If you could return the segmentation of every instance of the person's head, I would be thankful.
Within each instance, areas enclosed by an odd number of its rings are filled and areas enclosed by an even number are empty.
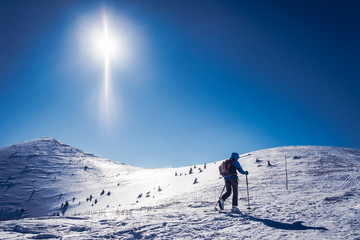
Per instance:
[[[239,158],[239,154],[235,152],[232,153],[230,158],[234,160],[238,160]]]

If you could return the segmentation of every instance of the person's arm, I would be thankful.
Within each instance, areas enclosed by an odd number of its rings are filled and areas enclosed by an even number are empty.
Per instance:
[[[236,160],[235,162],[234,160],[234,165],[235,167],[240,173],[245,175],[249,173],[248,172],[243,170],[239,162]]]

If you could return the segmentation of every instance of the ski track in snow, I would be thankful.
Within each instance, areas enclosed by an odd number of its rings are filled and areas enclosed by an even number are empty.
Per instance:
[[[0,239],[233,239],[360,239],[360,150],[328,147],[300,146],[293,146],[268,149],[252,152],[250,156],[241,158],[240,162],[244,169],[249,171],[250,212],[248,211],[245,175],[239,175],[239,208],[241,213],[231,213],[231,196],[225,203],[225,212],[214,211],[215,204],[225,183],[218,175],[218,167],[221,161],[207,164],[206,170],[201,163],[194,168],[193,174],[188,174],[190,166],[181,168],[143,169],[112,162],[81,151],[50,138],[43,138],[0,149],[0,218],[22,218],[0,222]],[[285,173],[285,156],[287,156],[289,190],[286,190]],[[69,201],[69,206],[63,213],[60,204]],[[94,195],[92,201],[85,200],[90,194]],[[60,213],[60,216],[49,216],[55,213]],[[199,182],[193,185],[195,177]],[[25,209],[24,213],[20,212],[21,207]],[[273,165],[268,167],[268,160]]]

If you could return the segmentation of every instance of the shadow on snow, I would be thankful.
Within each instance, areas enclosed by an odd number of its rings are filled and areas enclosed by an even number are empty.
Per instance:
[[[297,221],[291,224],[281,222],[268,219],[262,219],[257,217],[241,214],[243,213],[235,214],[237,215],[229,213],[228,215],[232,217],[234,217],[238,216],[251,221],[261,222],[265,225],[271,227],[279,229],[288,230],[311,230],[309,229],[316,230],[328,230],[327,228],[323,227],[317,227],[305,226],[302,221]]]

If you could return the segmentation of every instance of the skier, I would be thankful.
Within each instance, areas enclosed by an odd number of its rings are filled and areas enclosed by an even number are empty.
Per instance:
[[[224,208],[224,202],[231,194],[231,189],[233,189],[232,210],[230,211],[235,212],[239,212],[238,205],[238,178],[236,170],[237,170],[242,174],[247,175],[249,171],[244,171],[238,161],[239,157],[239,154],[235,152],[234,151],[231,155],[230,160],[232,160],[232,165],[230,168],[230,176],[228,176],[224,177],[226,189],[226,191],[219,200],[218,203],[221,210],[225,209]]]

